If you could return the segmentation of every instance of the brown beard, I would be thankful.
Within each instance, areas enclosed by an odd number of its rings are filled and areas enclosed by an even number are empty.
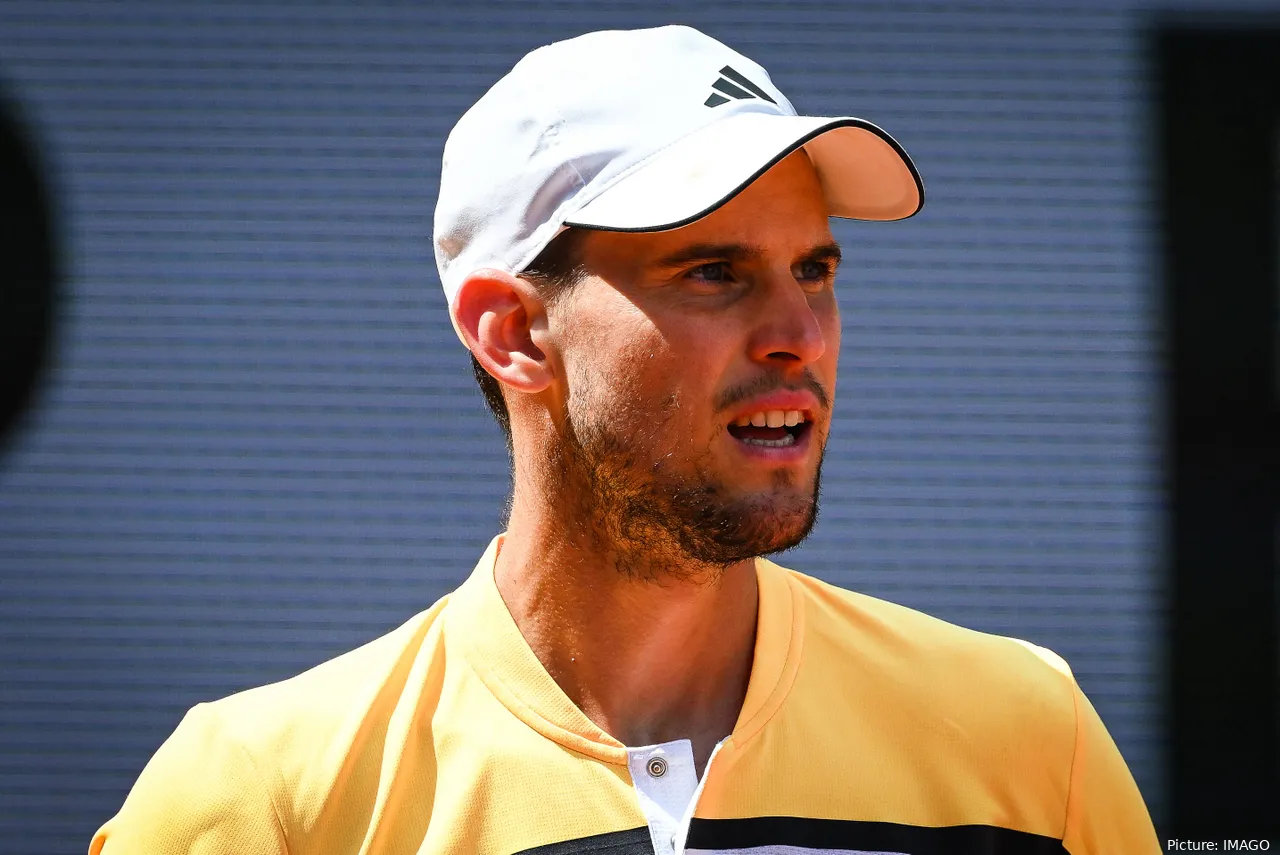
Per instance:
[[[784,551],[801,543],[810,533],[817,519],[821,472],[820,458],[810,495],[794,498],[736,498],[707,471],[708,451],[694,459],[691,476],[664,471],[665,456],[647,460],[637,456],[646,450],[645,438],[611,429],[611,419],[574,418],[565,412],[566,434],[549,455],[550,495],[561,497],[558,511],[570,537],[583,539],[628,577],[652,581],[697,576],[714,582],[727,568],[743,560]],[[786,496],[792,475],[778,470],[773,485]]]

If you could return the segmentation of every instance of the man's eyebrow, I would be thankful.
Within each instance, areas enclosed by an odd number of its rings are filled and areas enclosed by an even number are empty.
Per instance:
[[[802,255],[803,259],[809,261],[827,260],[832,261],[838,264],[842,258],[842,250],[838,243],[832,242],[815,246]]]
[[[759,248],[742,244],[721,244],[701,243],[684,247],[655,261],[652,266],[659,269],[673,268],[696,261],[722,260],[737,261],[751,261],[759,258],[765,253]],[[828,260],[839,262],[842,256],[841,248],[837,243],[832,242],[814,246],[800,254],[800,259],[805,261]]]
[[[726,259],[730,261],[747,261],[759,257],[763,253],[757,248],[742,244],[720,244],[702,243],[687,246],[659,259],[653,263],[654,267],[663,269],[677,267],[690,262]]]

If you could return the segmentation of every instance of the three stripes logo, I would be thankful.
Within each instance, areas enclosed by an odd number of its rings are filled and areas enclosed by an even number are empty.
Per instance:
[[[708,107],[716,107],[731,100],[744,100],[758,98],[776,104],[775,100],[762,89],[731,67],[727,65],[720,70],[720,77],[712,84],[712,88],[718,91],[712,93],[703,104]]]

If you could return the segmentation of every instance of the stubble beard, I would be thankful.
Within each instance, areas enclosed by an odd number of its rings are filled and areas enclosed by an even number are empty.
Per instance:
[[[792,474],[780,469],[773,474],[773,491],[763,495],[737,497],[710,472],[710,451],[694,454],[687,473],[673,471],[672,454],[655,454],[651,448],[656,432],[618,428],[613,420],[566,415],[567,430],[548,460],[567,533],[589,543],[627,577],[650,581],[697,579],[715,583],[727,568],[743,560],[784,551],[801,543],[810,534],[818,515],[822,459],[820,455],[810,491],[796,491]]]

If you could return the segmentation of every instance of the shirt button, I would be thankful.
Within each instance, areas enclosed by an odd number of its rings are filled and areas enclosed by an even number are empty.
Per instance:
[[[655,778],[659,778],[665,775],[668,767],[665,759],[661,757],[653,757],[648,762],[646,768],[650,776]]]
[[[670,840],[670,845],[673,852],[676,850],[676,841],[677,837],[676,833],[672,833]]]

